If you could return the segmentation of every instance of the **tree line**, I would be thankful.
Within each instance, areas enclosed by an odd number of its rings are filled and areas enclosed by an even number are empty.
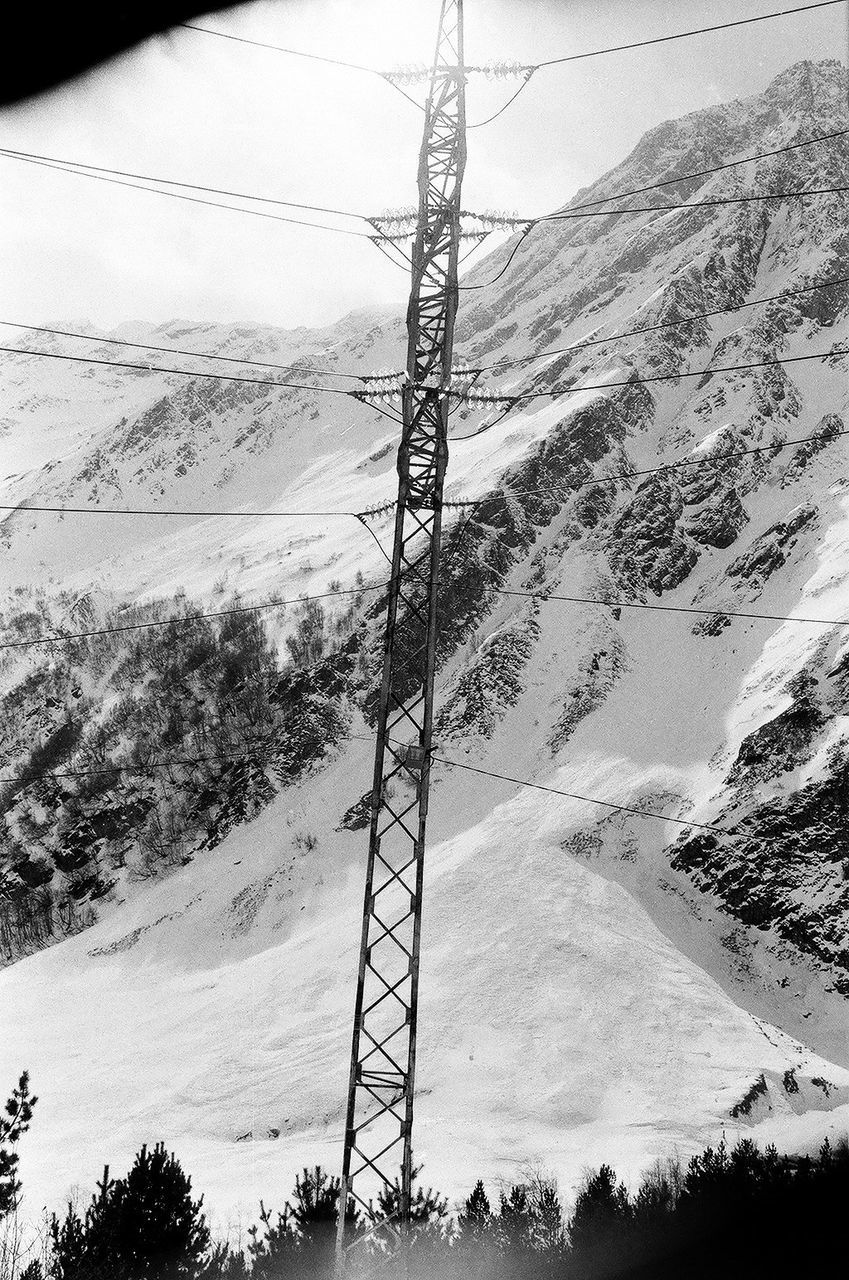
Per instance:
[[[386,1186],[368,1212],[359,1211],[351,1199],[346,1209],[349,1226],[356,1231],[373,1228],[367,1246],[354,1252],[347,1275],[390,1280],[790,1280],[831,1275],[845,1249],[845,1210],[849,1188],[849,1143],[823,1144],[816,1156],[787,1156],[743,1138],[731,1147],[724,1140],[684,1162],[673,1156],[652,1166],[632,1192],[607,1164],[586,1174],[567,1215],[555,1180],[540,1170],[530,1170],[521,1181],[489,1193],[480,1179],[455,1213],[449,1211],[447,1198],[421,1182],[421,1169],[416,1169],[410,1227],[403,1243],[380,1223],[398,1211],[401,1185]],[[259,1219],[238,1243],[215,1241],[190,1176],[163,1143],[142,1147],[125,1177],[112,1178],[108,1166],[84,1210],[71,1201],[62,1214],[52,1214],[38,1249],[24,1243],[15,1220],[20,1194],[17,1144],[30,1126],[35,1101],[24,1073],[0,1116],[0,1280],[332,1280],[339,1182],[318,1165],[299,1174],[290,1198],[277,1211],[260,1204]]]

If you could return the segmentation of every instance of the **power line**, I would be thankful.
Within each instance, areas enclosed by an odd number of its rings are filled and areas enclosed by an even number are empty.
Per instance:
[[[268,214],[261,211],[188,196],[154,187],[137,185],[141,183],[152,183],[283,207],[356,219],[374,225],[367,216],[348,210],[291,201],[151,175],[0,146],[0,155],[81,176],[89,177],[159,194],[314,228],[347,234],[371,240],[372,234]],[[680,183],[753,161],[844,136],[849,131],[843,130],[714,167],[689,175],[673,178],[632,191],[613,195],[573,207],[570,211],[519,220],[533,224],[577,217],[579,212],[586,216],[601,216],[623,212],[655,212],[657,207],[583,213],[600,204]],[[846,190],[846,187],[805,192],[793,192],[732,198],[710,202],[699,202],[699,206],[714,203],[734,203],[761,199],[784,198]],[[660,207],[669,209],[698,207],[692,203]]]
[[[356,519],[373,539],[384,558],[392,562],[376,535],[366,521],[366,516],[373,512],[300,510],[265,510],[261,511],[217,510],[182,510],[150,508],[146,509],[37,505],[19,504],[0,504],[0,511],[8,511],[21,514],[32,513],[135,516],[256,519],[261,518],[333,518],[340,517]],[[388,503],[387,508],[394,507],[394,503]]]
[[[18,790],[22,790],[48,778],[53,779],[75,777],[84,777],[129,772],[146,772],[152,769],[172,767],[218,760],[241,759],[255,759],[256,751],[245,751],[218,753],[158,761],[152,761],[145,764],[112,766],[89,770],[65,770],[60,772],[48,771],[24,783],[20,783]],[[361,735],[348,733],[340,736],[330,745],[335,745],[339,742],[358,741],[371,742],[372,740]],[[265,740],[258,740],[252,743],[248,740],[243,739],[247,746],[260,747],[267,747],[272,744]],[[11,777],[0,777],[0,783],[19,783],[20,779]],[[403,745],[396,739],[392,739],[398,745]]]
[[[552,593],[497,589],[497,594],[509,596],[618,607],[639,608],[662,612],[696,613],[706,615],[822,625],[849,625],[847,620],[827,620],[714,609],[714,610],[645,604],[638,602],[561,595]],[[686,826],[722,831],[718,826],[675,818],[538,784],[434,755],[435,762],[515,784],[616,810]],[[144,773],[155,768],[169,768],[224,759],[239,759],[254,758],[255,752],[247,751],[235,753],[222,753],[149,762],[145,764],[112,766],[103,769],[50,772],[37,779],[96,776],[127,772]],[[25,644],[46,643],[53,639],[70,639],[137,629],[147,626],[160,626],[175,622],[189,622],[201,617],[218,617],[252,611],[269,606],[261,605],[151,623],[78,634],[80,637],[68,636],[19,643]],[[358,594],[362,591],[380,589],[373,587],[359,589],[355,592],[338,592],[309,597],[301,597],[296,601],[282,601],[275,604],[295,603],[324,598],[328,595]],[[0,783],[14,784],[19,778],[0,778]],[[343,740],[361,739],[360,735],[343,735]],[[256,742],[255,747],[269,746],[267,742]]]
[[[59,166],[80,176],[106,175],[215,195],[219,195],[298,210],[350,218],[371,224],[371,219],[366,215],[349,210],[300,202],[145,174],[63,157],[58,157],[0,146],[0,154],[9,158],[37,162],[44,165]],[[572,207],[572,212],[588,209],[615,199],[622,199],[670,185],[675,185],[754,161],[797,150],[801,148],[845,136],[849,130],[840,130],[741,159],[721,164],[704,170],[655,183],[627,192],[617,193]],[[554,214],[520,221],[542,221],[566,215]],[[308,223],[300,225],[320,225]]]
[[[506,264],[493,279],[480,285],[459,287],[466,290],[483,288],[493,283],[502,276],[512,260],[520,244],[535,227],[548,222],[589,218],[615,217],[627,214],[662,213],[687,209],[697,209],[773,200],[800,199],[827,194],[842,194],[849,191],[849,186],[831,186],[779,192],[758,192],[745,195],[671,204],[623,208],[599,209],[592,206],[616,199],[623,199],[634,193],[623,193],[598,200],[571,210],[531,217],[516,216],[506,220],[513,226],[522,228],[521,235]],[[475,211],[467,210],[463,214],[468,217],[476,217]],[[687,182],[687,177],[683,176],[672,181],[679,183]],[[651,190],[670,183],[665,182],[642,190]]]
[[[263,611],[270,609],[336,597],[356,595],[382,589],[387,583],[380,583],[375,585],[303,596],[284,600],[274,600],[223,610],[173,616],[165,619],[73,633],[58,634],[26,640],[0,643],[0,650],[24,648],[47,644],[70,642],[79,639],[91,638],[174,625],[189,624],[202,619],[218,618]],[[731,617],[743,619],[801,623],[814,625],[835,626],[849,625],[849,619],[828,619],[736,611],[719,607],[711,609],[679,606],[670,606],[606,598],[561,595],[544,590],[536,592],[497,588],[495,594],[546,601],[550,600],[572,603],[580,603],[609,607],[631,608],[652,611]]]
[[[616,381],[583,387],[555,388],[545,391],[521,393],[515,398],[519,400],[542,397],[581,390],[591,390],[657,382],[696,377],[723,372],[732,372],[773,366],[816,359],[827,359],[838,356],[849,355],[849,349],[835,349],[835,350],[792,357],[775,358],[770,360],[743,363],[726,366],[715,366],[697,370],[664,375],[654,375],[622,381]]]
[[[527,70],[525,78],[516,90],[501,107],[488,117],[486,119],[467,125],[467,130],[479,128],[483,127],[493,122],[508,110],[527,86],[534,70],[530,68]]]
[[[361,232],[346,228],[335,227],[241,206],[233,206],[222,202],[162,189],[99,173],[89,172],[81,168],[74,168],[64,163],[32,158],[0,148],[0,156],[22,162],[137,190],[141,190],[179,200],[232,211],[276,221],[366,239],[372,242],[374,233]],[[151,181],[160,181],[152,177]]]
[[[100,344],[134,348],[221,362],[272,369],[285,372],[298,372],[306,375],[327,376],[362,381],[361,375],[322,368],[316,368],[297,363],[284,364],[186,349],[181,349],[160,345],[99,336],[95,334],[64,330],[0,319],[0,325],[41,333],[90,341]]]
[[[219,760],[242,759],[256,759],[257,751],[245,750],[236,752],[212,753],[201,756],[182,757],[175,759],[152,761],[146,764],[113,766],[88,770],[65,770],[60,772],[48,771],[20,784],[19,778],[7,777],[0,777],[0,783],[19,783],[18,790],[22,790],[46,779],[51,779],[96,776],[128,772],[146,772],[153,769],[173,767]],[[372,742],[361,734],[342,734],[330,744],[335,745],[340,742],[357,741]],[[272,745],[266,740],[258,740],[252,743],[248,740],[242,739],[247,745],[256,748],[263,748]],[[400,745],[399,740],[393,739],[396,745]]]
[[[830,280],[727,307],[694,313],[683,319],[662,322],[657,324],[612,334],[606,337],[577,342],[564,348],[554,349],[512,359],[499,360],[490,364],[474,367],[482,372],[486,372],[528,363],[538,360],[594,346],[604,345],[621,339],[653,332],[690,325],[699,320],[727,314],[733,314],[746,309],[820,290],[849,284],[849,276]]]
[[[239,365],[273,369],[283,372],[297,372],[313,376],[329,376],[347,380],[362,381],[364,375],[324,368],[317,368],[298,363],[284,364],[186,349],[181,349],[155,344],[105,337],[93,334],[34,325],[16,321],[0,320],[0,325],[41,333],[90,341],[99,344],[147,350]],[[701,319],[727,314],[819,290],[849,284],[849,277],[841,277],[728,307],[695,313],[685,318],[612,334],[606,337],[578,342],[563,348],[555,349],[474,367],[482,372],[515,366],[593,346],[604,345],[617,340],[652,332],[689,325]]]
[[[837,140],[849,134],[849,129],[843,129],[795,142],[689,173],[675,176],[637,188],[615,193],[584,202],[571,204],[565,209],[554,214],[525,219],[519,217],[513,220],[518,223],[530,222],[535,223],[562,217],[597,208],[614,200],[622,200],[661,189],[667,186],[676,186],[750,163],[803,149],[807,147]],[[665,208],[695,207],[689,204],[669,206],[651,206],[650,211]],[[618,209],[606,211],[611,213],[632,212],[644,212],[648,210],[625,210]],[[762,196],[742,197],[745,198],[775,198]]]
[[[477,291],[489,287],[498,281],[507,271],[522,244],[537,226],[546,222],[592,218],[614,217],[629,214],[656,213],[742,204],[753,202],[797,198],[804,198],[826,194],[842,194],[849,191],[847,186],[830,187],[775,193],[755,193],[745,196],[721,198],[710,200],[654,206],[644,206],[600,210],[591,208],[529,218],[518,218],[514,220],[517,224],[523,224],[521,232],[506,261],[497,274],[487,281],[472,285],[458,285],[460,291]],[[626,193],[608,199],[626,198]],[[687,178],[683,177],[676,181],[684,182]]]
[[[367,518],[383,514],[395,505],[390,502],[363,512],[344,511],[288,510],[281,511],[183,510],[144,508],[115,508],[16,504],[0,504],[0,509],[20,513],[34,513],[202,518],[345,517],[357,519],[368,529]],[[570,487],[570,492],[581,488],[640,478],[685,466],[708,465],[725,458],[734,458],[762,452],[774,452],[799,444],[833,439],[849,433],[838,430],[827,437],[813,436],[697,459],[684,459],[661,466],[580,482]],[[638,379],[523,394],[512,399],[521,400],[537,396],[564,394],[584,390],[603,390],[611,387],[697,376],[706,373],[740,370],[811,359],[821,359],[848,353],[838,351],[761,362]],[[0,347],[3,351],[37,355],[148,370],[148,366],[124,365],[112,362],[40,352],[29,352],[23,349]],[[491,495],[471,500],[446,500],[443,505],[447,508],[474,507],[493,499]],[[501,497],[537,496],[550,490],[508,491]],[[189,376],[218,377],[227,375],[195,374],[180,370],[155,370],[162,372],[179,372]],[[461,442],[483,434],[480,430],[469,435],[453,437],[451,442]],[[259,382],[259,385],[282,386],[298,386],[294,384]],[[350,394],[329,388],[304,388],[312,390]],[[242,381],[257,382],[251,379],[236,379]]]
[[[621,45],[608,47],[528,64],[522,67],[523,71],[535,71],[542,68],[649,46],[805,12],[846,2],[843,0],[820,0],[820,2],[769,13],[752,17],[679,32]],[[280,53],[375,75],[388,80],[387,72],[374,67],[292,49],[257,40],[200,27],[190,23],[178,23],[178,27]],[[466,66],[465,71],[479,70],[481,68]]]
[[[473,507],[500,497],[505,501],[509,498],[549,495],[564,499],[573,492],[583,488],[628,481],[687,467],[714,465],[721,462],[755,454],[777,452],[806,443],[827,443],[836,438],[849,436],[849,429],[833,431],[827,435],[813,435],[770,444],[696,458],[684,458],[664,465],[581,481],[570,486],[568,493],[564,495],[558,490],[541,488],[526,490],[508,490],[481,498],[462,500],[447,500],[442,504],[446,508],[461,508]],[[374,514],[383,513],[382,508]]]
[[[192,378],[200,378],[287,389],[293,389],[339,395],[354,398],[351,392],[342,389],[304,384],[251,378],[233,374],[215,373],[207,371],[194,371],[170,367],[165,367],[122,361],[112,361],[100,358],[78,356],[64,353],[37,351],[25,348],[0,346],[0,352],[24,355],[118,368],[177,375]]]
[[[381,231],[379,227],[374,227],[370,233],[312,222],[241,206],[234,206],[216,201],[150,186],[146,186],[119,178],[70,167],[66,165],[9,153],[0,148],[0,155],[27,163],[97,180],[193,203],[228,210],[279,222],[332,232],[367,240],[373,245],[396,266],[402,265],[391,255],[394,249],[402,259],[404,266],[409,266],[409,259],[402,249]]]
[[[288,510],[188,510],[145,508],[122,508],[71,506],[32,505],[23,502],[15,504],[0,504],[0,511],[10,511],[24,514],[32,513],[137,516],[215,518],[248,518],[345,517],[360,520],[363,513],[350,511]]]
[[[849,619],[827,619],[751,612],[735,611],[719,607],[713,609],[655,604],[615,599],[577,596],[557,594],[542,590],[535,592],[497,588],[495,594],[539,600],[542,604],[550,600],[561,602],[595,605],[618,608],[629,608],[666,613],[679,613],[752,620],[830,626],[849,626]]]
[[[155,769],[164,769],[223,760],[249,760],[258,758],[257,748],[268,748],[268,742],[256,742],[254,750],[243,750],[236,752],[216,753],[165,760],[158,760],[132,765],[118,765],[95,769],[48,771],[20,785],[20,789],[48,779],[52,780],[132,773],[143,774]],[[725,829],[714,825],[684,820],[638,808],[583,795],[504,775],[432,754],[434,762],[521,786],[562,796],[574,800],[686,827],[693,827],[725,833]],[[341,735],[337,741],[366,740],[359,735]],[[21,782],[15,777],[0,777],[0,784],[13,784]]]
[[[503,400],[517,403],[531,399],[550,397],[592,390],[603,390],[614,387],[625,387],[701,376],[723,372],[732,372],[779,365],[816,359],[820,360],[849,354],[849,349],[834,350],[793,357],[774,358],[770,360],[744,363],[727,366],[716,366],[664,375],[651,375],[582,386],[556,387],[541,391],[521,392],[515,395],[504,395]],[[482,432],[478,431],[466,436],[452,437],[453,442],[473,438]],[[463,398],[457,393],[452,393],[457,398]]]
[[[744,158],[688,174],[680,175],[635,189],[571,206],[569,212],[576,214],[584,210],[590,210],[614,200],[626,199],[671,185],[677,185],[727,169],[770,157],[807,146],[844,136],[847,131],[839,131],[766,152],[754,154]],[[479,284],[458,286],[465,291],[477,291],[495,284],[507,271],[522,244],[541,219],[529,219],[524,227],[507,260],[495,276]],[[627,212],[622,210],[606,212]]]
[[[835,5],[846,0],[819,0],[819,2],[756,16],[674,33],[621,45],[608,47],[542,61],[532,65],[536,69],[649,46],[728,29]]]
[[[205,193],[225,196],[317,213],[324,213],[352,218],[361,221],[369,221],[364,215],[340,209],[297,202],[204,185],[143,174],[66,158],[54,157],[0,146],[0,153],[10,158],[36,160],[47,163],[74,167],[81,170],[173,186]]]
[[[327,58],[320,54],[306,54],[300,49],[286,49],[281,45],[269,45],[263,40],[248,40],[247,36],[230,36],[226,31],[213,31],[208,27],[197,27],[192,22],[179,22],[174,25],[188,31],[199,31],[206,36],[218,36],[220,40],[231,40],[240,45],[254,45],[255,49],[268,49],[278,54],[288,54],[290,58],[307,58],[313,63],[326,63],[331,67],[341,67],[352,72],[364,72],[370,76],[377,76],[399,93],[418,110],[423,110],[423,106],[407,93],[395,82],[391,75],[375,67],[365,67],[360,63],[349,63],[338,58]]]
[[[361,64],[341,60],[291,49],[252,39],[238,36],[202,27],[189,23],[178,23],[174,26],[233,41],[310,60],[377,75],[382,78],[384,73],[378,69]]]
[[[383,589],[388,584],[379,583],[374,585],[301,596],[292,599],[263,601],[253,605],[240,606],[222,610],[195,613],[187,615],[174,616],[164,619],[63,634],[57,634],[24,640],[0,642],[0,650],[23,649],[47,644],[66,643],[76,640],[108,636],[175,625],[188,625],[204,619],[229,617],[332,598],[347,597]]]
[[[79,356],[64,353],[39,351],[20,347],[0,346],[0,351],[15,355],[24,355],[147,372],[241,383],[283,389],[291,389],[343,396],[361,401],[362,397],[356,393],[339,388],[252,378],[239,375],[199,371],[122,361],[112,361],[100,358]],[[599,384],[554,388],[543,391],[533,391],[503,396],[504,401],[515,403],[534,398],[570,394],[581,391],[594,390],[671,380],[721,372],[737,371],[814,359],[822,359],[849,354],[848,350],[835,351],[727,366],[721,366],[693,371],[608,382]],[[456,441],[472,438],[480,432],[467,436],[452,437]],[[454,397],[463,400],[462,393],[452,393]]]
[[[592,208],[615,199],[623,199],[642,194],[671,185],[677,185],[699,178],[713,175],[725,170],[761,160],[846,136],[849,131],[844,129],[748,156],[678,177],[673,177],[638,188],[570,206],[571,211],[575,211]]]
[[[708,824],[680,819],[634,807],[574,793],[522,779],[496,773],[492,771],[451,760],[434,754],[431,760],[445,765],[488,777],[575,800],[598,805],[611,809],[676,824],[685,827],[696,827],[726,834],[726,829],[713,824]]]
[[[687,209],[696,209],[763,201],[802,198],[826,194],[842,194],[849,190],[849,186],[835,186],[791,191],[766,193],[760,192],[747,195],[731,197],[721,197],[693,202],[684,202],[673,204],[653,206],[642,206],[604,210],[586,209],[574,212],[565,212],[540,216],[534,219],[519,219],[520,222],[533,221],[537,223],[592,217],[618,216],[623,214],[642,213],[659,213]]]
[[[663,37],[583,53],[540,63],[516,66],[516,71],[524,74],[524,78],[518,87],[505,104],[489,117],[467,127],[478,128],[491,123],[506,111],[527,87],[535,72],[548,66],[585,59],[610,53],[639,48],[740,25],[744,25],[805,10],[801,8],[782,11],[726,24],[673,34]],[[485,67],[467,67],[466,70],[485,71]],[[821,5],[804,6],[804,8],[826,7]],[[830,0],[830,3],[842,3],[844,0]]]
[[[537,223],[529,223],[522,231],[505,262],[498,272],[488,280],[478,284],[468,285],[458,284],[459,291],[478,291],[489,287],[499,281],[510,267],[519,249],[534,228]]]
[[[19,789],[47,779],[73,778],[130,773],[144,773],[152,769],[169,768],[185,765],[209,762],[218,760],[254,758],[255,752],[241,751],[232,753],[217,753],[201,756],[184,757],[171,760],[153,761],[146,764],[130,765],[119,765],[87,770],[48,771],[27,783],[23,783]],[[13,784],[20,781],[17,777],[0,777],[0,784]]]

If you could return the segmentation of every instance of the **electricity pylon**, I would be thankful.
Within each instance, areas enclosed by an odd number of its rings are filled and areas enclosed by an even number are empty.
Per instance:
[[[438,39],[428,98],[418,173],[419,213],[412,255],[412,284],[407,316],[408,352],[402,402],[403,428],[397,463],[399,480],[391,579],[388,591],[382,683],[380,689],[370,831],[339,1206],[337,1260],[341,1270],[350,1242],[344,1214],[349,1199],[368,1213],[375,1192],[393,1193],[400,1165],[400,1201],[383,1219],[383,1226],[402,1235],[409,1222],[412,1173],[412,1136],[424,853],[429,790],[443,486],[448,454],[447,436],[454,325],[456,314],[461,185],[466,159],[462,0],[442,0]]]

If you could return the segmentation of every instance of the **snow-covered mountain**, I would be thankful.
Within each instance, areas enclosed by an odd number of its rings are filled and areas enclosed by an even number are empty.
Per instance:
[[[465,279],[457,331],[459,354],[476,366],[577,345],[577,349],[487,375],[503,391],[577,389],[525,402],[483,431],[480,414],[455,414],[446,497],[466,501],[447,533],[437,727],[442,757],[572,793],[573,799],[441,765],[433,791],[416,1140],[430,1177],[451,1192],[540,1158],[571,1185],[584,1165],[608,1158],[628,1173],[659,1154],[741,1128],[794,1147],[849,1124],[849,711],[849,492],[846,463],[849,288],[849,256],[845,191],[795,200],[780,193],[848,185],[845,137],[691,179],[680,176],[847,128],[847,70],[828,62],[793,66],[758,95],[658,126],[623,163],[564,209],[679,179],[624,203],[647,211],[555,220],[500,248]],[[0,862],[9,966],[0,975],[0,1078],[29,1067],[42,1102],[21,1163],[39,1203],[124,1161],[141,1141],[166,1137],[220,1212],[281,1196],[303,1162],[338,1163],[365,839],[356,807],[370,780],[369,699],[380,642],[380,591],[391,519],[263,513],[358,512],[393,498],[395,425],[352,398],[21,356],[7,357],[0,437],[1,502],[22,504],[0,522],[3,625],[8,639],[156,620],[175,612],[334,591],[357,593],[264,613],[265,633],[221,621],[53,647],[5,649],[0,668],[7,777]],[[366,371],[403,362],[400,318],[359,312],[318,333],[181,323],[102,336],[330,371]],[[165,775],[103,775],[110,764],[209,754],[262,733],[261,762],[177,765]],[[40,335],[39,349],[161,366],[177,363],[163,354]],[[227,518],[45,514],[26,506],[243,511]],[[46,770],[89,771],[92,780],[44,781]],[[751,192],[779,193],[770,201],[722,203]],[[700,376],[645,383],[630,379],[702,371]],[[656,212],[692,200],[706,207]]]

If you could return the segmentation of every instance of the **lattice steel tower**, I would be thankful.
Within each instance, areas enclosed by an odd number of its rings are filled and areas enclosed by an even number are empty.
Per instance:
[[[377,735],[369,843],[344,1147],[340,1209],[350,1196],[366,1211],[375,1192],[394,1185],[400,1167],[401,1195],[396,1217],[402,1232],[409,1221],[422,891],[429,784],[443,485],[447,461],[447,435],[454,324],[456,312],[461,183],[465,165],[465,91],[462,0],[443,0],[418,170],[419,212],[412,254],[412,282],[408,313],[407,379],[403,393],[403,429],[397,464],[399,482],[391,578],[388,594],[383,671],[377,715]],[[338,1261],[353,1242],[346,1238],[345,1213],[339,1212]]]

